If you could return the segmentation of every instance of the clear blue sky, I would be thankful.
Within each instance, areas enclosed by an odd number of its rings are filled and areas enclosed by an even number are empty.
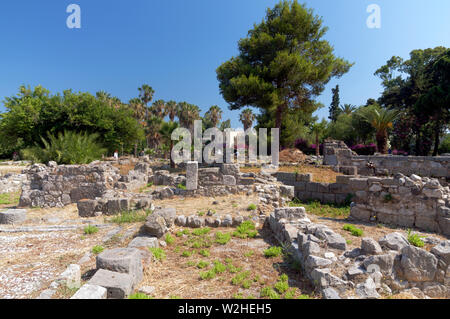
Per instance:
[[[56,93],[71,87],[76,91],[89,91],[93,93],[104,90],[126,101],[138,95],[137,88],[144,83],[151,85],[156,91],[155,99],[185,101],[199,105],[204,112],[212,105],[217,104],[225,111],[224,119],[231,118],[233,126],[238,126],[238,111],[229,111],[219,92],[215,70],[223,62],[237,54],[237,41],[246,35],[255,22],[260,22],[265,15],[265,10],[279,1],[272,0],[78,0],[17,0],[0,2],[0,34],[1,38],[0,63],[0,99],[16,94],[20,84],[41,85]],[[450,47],[450,0],[307,0],[306,4],[324,19],[324,24],[330,28],[326,37],[335,48],[336,54],[357,64],[343,78],[331,81],[319,99],[326,107],[318,112],[319,117],[328,117],[328,107],[331,101],[331,88],[339,83],[341,90],[341,103],[364,104],[368,98],[377,98],[381,91],[380,80],[372,74],[393,55],[407,57],[411,50],[440,46]],[[82,10],[82,28],[78,30],[66,28],[66,7],[72,3],[80,5]],[[381,6],[382,29],[369,29],[366,25],[366,7],[373,3]]]

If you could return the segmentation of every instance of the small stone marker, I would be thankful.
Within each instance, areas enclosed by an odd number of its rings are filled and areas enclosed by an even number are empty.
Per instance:
[[[70,299],[106,299],[107,297],[107,289],[103,287],[95,285],[88,284],[84,284]]]
[[[142,258],[139,249],[133,248],[118,248],[114,249],[106,250],[97,256],[96,264],[98,269],[103,269],[116,272],[129,274],[133,280],[133,287],[141,281],[143,277],[143,273]]]
[[[133,278],[129,274],[114,272],[102,269],[99,269],[91,279],[90,278],[89,284],[106,288],[107,292],[107,299],[124,299],[128,297],[131,293],[133,288]]]
[[[28,212],[24,209],[9,209],[0,212],[0,224],[18,224],[24,222],[26,219],[26,212]]]
[[[198,162],[194,161],[190,161],[186,163],[186,189],[189,190],[196,190],[198,187]]]

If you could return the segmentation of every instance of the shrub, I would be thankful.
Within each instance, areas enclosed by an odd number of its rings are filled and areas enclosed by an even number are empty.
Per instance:
[[[97,140],[100,136],[97,134],[80,133],[68,131],[64,131],[64,133],[60,133],[56,136],[48,133],[48,141],[41,137],[43,148],[36,144],[35,146],[22,150],[22,158],[36,162],[46,163],[53,160],[59,164],[86,164],[101,158],[107,151]]]
[[[166,257],[166,255],[163,249],[158,247],[159,248],[149,248],[150,251],[156,260],[161,261],[165,259]]]
[[[222,264],[221,262],[216,260],[216,261],[213,262],[214,265],[213,270],[217,273],[221,273],[225,272],[227,268],[226,265]]]
[[[97,254],[99,254],[104,251],[104,247],[97,245],[92,248],[92,253]]]
[[[359,237],[361,237],[363,235],[363,231],[360,229],[355,227],[355,226],[348,224],[347,224],[343,226],[343,230],[348,231],[354,236]]]
[[[258,207],[254,204],[250,204],[247,208],[248,211],[256,210],[257,208]]]
[[[180,184],[177,185],[177,188],[184,190],[186,190],[186,186],[180,183]]]
[[[214,241],[217,243],[223,245],[227,244],[231,239],[231,234],[229,233],[225,233],[217,232],[215,235],[216,240]]]
[[[94,234],[98,232],[100,230],[95,226],[89,225],[84,228],[84,233],[87,235]]]
[[[203,272],[200,273],[200,279],[205,280],[211,279],[215,278],[216,274],[217,273],[213,270],[215,269],[211,269],[211,270]]]
[[[280,280],[274,285],[275,290],[279,292],[278,293],[282,294],[288,290],[289,288],[288,279],[287,275],[283,274],[284,275],[280,276]]]
[[[182,255],[180,256],[185,257],[187,257],[185,258],[192,256],[193,253],[190,251],[183,251]]]
[[[418,234],[412,234],[412,232],[410,228],[408,231],[407,238],[410,244],[412,244],[412,245],[420,248],[425,246],[425,242],[421,239],[426,237],[423,236],[419,236]]]
[[[354,145],[354,146],[350,148],[359,155],[373,155],[375,154],[377,150],[377,146],[374,144],[372,143],[367,145],[361,144]]]
[[[267,258],[277,257],[281,255],[282,253],[282,247],[273,246],[265,250],[264,251],[264,256]]]

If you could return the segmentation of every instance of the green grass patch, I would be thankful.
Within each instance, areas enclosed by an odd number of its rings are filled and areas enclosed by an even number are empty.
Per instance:
[[[226,245],[231,239],[231,234],[229,233],[225,233],[217,232],[215,235],[215,242],[221,245]]]
[[[233,232],[233,236],[243,239],[250,238],[254,238],[256,237],[258,233],[254,224],[252,221],[244,221],[242,224],[237,227],[235,232]]]
[[[181,231],[178,231],[176,234],[177,237],[182,237],[184,235],[189,235],[189,230],[185,229]]]
[[[274,246],[273,246],[269,248],[265,250],[264,251],[264,256],[267,258],[272,258],[277,257],[281,255],[282,255],[283,249],[282,251],[282,247]]]
[[[254,204],[250,204],[247,208],[248,211],[253,211],[257,209],[257,206]]]
[[[203,249],[199,251],[199,254],[204,257],[209,257],[210,255],[210,251],[206,249]]]
[[[18,205],[19,203],[20,198],[20,194],[17,192],[13,193],[4,193],[0,194],[0,205]]]
[[[89,225],[84,228],[84,233],[87,235],[89,235],[97,233],[99,230],[96,226],[90,225]]]
[[[363,230],[360,229],[354,226],[349,224],[345,224],[343,227],[343,230],[350,232],[353,236],[357,237],[361,237],[363,234]]]
[[[153,299],[153,298],[143,293],[136,293],[131,295],[127,298],[130,299]]]
[[[169,234],[167,234],[165,238],[166,243],[169,245],[173,244],[175,242],[175,238]]]
[[[192,256],[193,252],[191,251],[186,250],[180,255],[183,257],[187,258]]]
[[[149,248],[150,251],[156,260],[161,261],[165,259],[166,257],[166,255],[163,249],[158,247],[159,248]]]
[[[119,224],[134,223],[144,222],[148,216],[150,212],[140,211],[125,211],[119,214],[120,215],[115,216],[109,220],[110,222]]]
[[[104,247],[97,245],[92,248],[92,253],[97,254],[95,255],[99,254],[104,251]]]
[[[254,251],[252,250],[249,251],[245,253],[244,252],[244,257],[248,257],[246,258],[251,257],[254,255]]]
[[[180,183],[180,184],[177,185],[177,188],[184,190],[186,190],[186,186]]]
[[[199,275],[201,280],[208,280],[212,279],[216,277],[216,273],[213,268],[212,270],[211,268],[211,270],[199,273],[201,274]]]
[[[231,281],[232,285],[240,285],[250,276],[250,272],[249,271],[245,271],[240,273],[239,273],[233,277]]]
[[[203,227],[205,228],[199,228],[192,231],[192,235],[197,236],[203,236],[209,233],[212,230],[208,227]]]
[[[260,290],[260,295],[262,298],[275,299],[280,299],[280,298],[279,294],[272,288],[270,287],[265,287]]]
[[[280,294],[282,294],[289,290],[289,286],[288,281],[288,277],[286,274],[282,274],[284,275],[281,275],[279,280],[274,286],[275,290]]]
[[[307,212],[312,214],[324,217],[339,218],[347,218],[350,214],[350,205],[321,204],[321,203],[317,201],[313,201],[303,202],[297,199],[295,199],[289,203],[289,207],[300,207],[298,206],[305,207]]]
[[[198,267],[196,268],[203,269],[209,266],[210,263],[205,261],[199,261],[196,266]]]

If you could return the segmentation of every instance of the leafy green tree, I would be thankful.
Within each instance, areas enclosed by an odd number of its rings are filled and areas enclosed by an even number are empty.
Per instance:
[[[329,118],[332,122],[336,122],[338,116],[340,112],[340,108],[339,110],[340,105],[339,86],[340,85],[336,85],[336,87],[332,89],[332,102],[329,109],[329,114],[330,112]]]
[[[142,128],[136,120],[132,109],[124,105],[117,108],[111,105],[105,100],[87,93],[74,93],[70,90],[66,90],[61,94],[51,95],[49,91],[39,86],[33,89],[22,86],[18,95],[6,98],[4,103],[6,111],[0,114],[0,149],[4,151],[0,156],[11,156],[12,152],[17,152],[24,148],[33,147],[36,143],[42,146],[41,136],[45,137],[49,133],[55,135],[61,132],[74,130],[91,134],[97,133],[100,135],[99,142],[107,148],[110,153],[123,146],[125,152],[131,151],[136,141],[141,140],[144,136]]]
[[[335,57],[332,46],[323,38],[328,28],[322,26],[322,19],[314,14],[312,10],[304,7],[295,0],[279,2],[273,9],[268,9],[265,19],[248,32],[248,36],[239,41],[239,55],[222,64],[217,70],[220,90],[225,100],[229,103],[232,110],[239,109],[246,106],[253,106],[261,109],[271,114],[275,119],[274,127],[281,128],[284,116],[290,109],[300,109],[315,106],[314,98],[318,96],[332,77],[340,77],[348,71],[352,65],[343,59]]]
[[[403,145],[415,144],[414,150],[417,155],[429,155],[433,142],[436,127],[433,123],[433,119],[425,109],[416,106],[421,96],[427,93],[433,85],[432,72],[429,71],[431,67],[448,49],[444,47],[436,47],[436,48],[421,50],[415,50],[411,51],[409,59],[405,60],[397,56],[392,57],[387,63],[378,69],[374,74],[381,78],[384,90],[378,101],[381,106],[385,108],[394,108],[403,111],[403,115],[396,121],[394,130],[399,132],[407,130],[411,130],[412,134],[406,134],[401,140]],[[408,137],[412,139],[408,141],[404,139]]]
[[[425,72],[429,78],[431,83],[427,92],[420,96],[414,107],[416,113],[422,112],[429,116],[434,134],[434,146],[433,157],[438,154],[440,139],[441,135],[447,130],[450,117],[450,49],[440,56],[436,62],[429,64]]]

